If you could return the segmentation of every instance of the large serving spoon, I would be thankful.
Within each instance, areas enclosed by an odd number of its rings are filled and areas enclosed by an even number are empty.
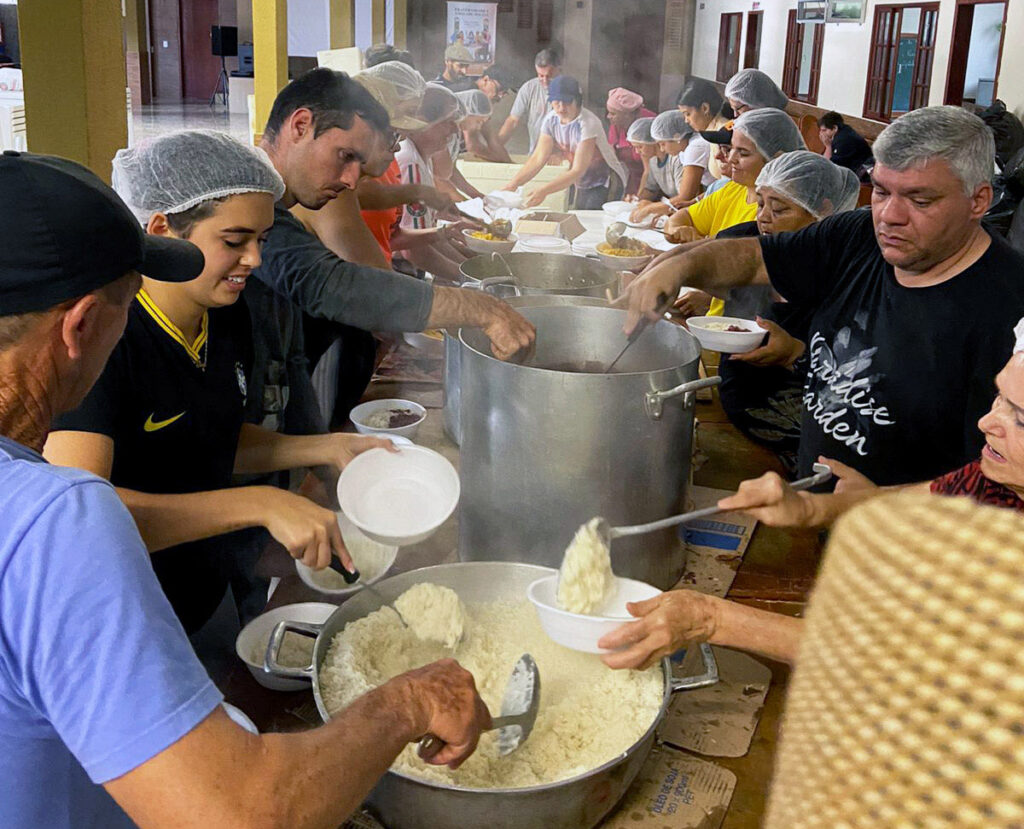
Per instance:
[[[611,542],[616,538],[632,536],[658,531],[726,511],[716,505],[640,525],[612,527],[605,518],[598,516],[595,528],[603,543],[610,548]],[[831,468],[825,464],[815,463],[812,468],[815,474],[788,484],[794,490],[805,490],[816,486],[829,480],[833,474]]]
[[[638,240],[625,235],[629,229],[628,225],[624,222],[620,221],[615,221],[608,225],[605,234],[605,240],[611,247],[616,248],[622,247],[642,251],[646,250],[643,243]],[[665,230],[653,227],[643,228],[649,230],[652,230],[665,236]]]
[[[498,728],[498,756],[504,756],[516,750],[530,735],[538,713],[540,701],[540,678],[537,665],[529,653],[522,655],[516,663],[507,684],[503,698],[500,716],[493,719],[490,731]],[[428,734],[420,740],[417,752],[421,758],[428,760],[436,755],[444,746],[444,742],[435,736]]]

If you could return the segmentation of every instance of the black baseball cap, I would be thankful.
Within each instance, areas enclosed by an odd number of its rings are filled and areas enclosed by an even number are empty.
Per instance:
[[[134,270],[159,281],[182,282],[196,278],[204,268],[204,257],[198,247],[184,240],[148,235],[118,195],[89,169],[67,159],[8,150],[0,154],[0,316],[44,310],[96,290]]]
[[[497,65],[493,65],[482,71],[482,75],[490,78],[500,84],[503,90],[513,92],[517,91],[514,78],[510,72],[503,67]]]
[[[710,143],[721,145],[730,145],[732,142],[733,129],[732,131],[732,121],[725,128],[707,131],[700,131],[700,136]]]

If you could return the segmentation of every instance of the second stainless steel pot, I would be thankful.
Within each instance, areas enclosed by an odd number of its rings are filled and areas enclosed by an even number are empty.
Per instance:
[[[614,808],[639,773],[655,741],[655,730],[664,717],[673,692],[715,684],[719,676],[711,648],[702,645],[692,662],[699,674],[674,678],[669,660],[661,662],[665,682],[661,709],[645,734],[619,757],[576,777],[550,784],[516,789],[466,789],[429,782],[394,771],[384,774],[367,801],[387,829],[577,829],[592,829]],[[529,584],[551,570],[531,565],[500,562],[477,562],[427,567],[382,580],[374,586],[384,600],[391,603],[414,583],[429,582],[453,588],[466,603],[486,603],[524,597]],[[284,622],[276,628],[268,653],[268,663],[276,675],[311,679],[317,708],[325,723],[330,717],[321,693],[319,672],[334,634],[342,630],[347,623],[363,617],[382,606],[378,598],[364,591],[347,600],[322,626]],[[316,637],[312,666],[292,670],[275,664],[272,657],[287,631]]]

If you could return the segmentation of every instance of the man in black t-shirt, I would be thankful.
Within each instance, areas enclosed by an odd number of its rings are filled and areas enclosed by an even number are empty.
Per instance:
[[[723,297],[733,287],[770,283],[787,301],[810,311],[809,363],[801,429],[800,468],[806,474],[819,455],[839,459],[882,486],[930,479],[976,458],[983,442],[975,423],[989,408],[992,382],[1013,344],[1011,330],[1024,313],[1024,257],[980,225],[991,200],[994,147],[991,135],[981,120],[955,107],[930,107],[908,113],[886,129],[875,144],[872,209],[831,217],[791,235],[710,242],[651,268],[627,290],[630,330],[643,312],[653,317],[664,299],[686,284]]]
[[[868,142],[847,124],[838,112],[828,112],[818,120],[819,138],[825,146],[824,156],[837,165],[848,168],[859,175],[862,168],[870,164],[872,157],[872,150]]]

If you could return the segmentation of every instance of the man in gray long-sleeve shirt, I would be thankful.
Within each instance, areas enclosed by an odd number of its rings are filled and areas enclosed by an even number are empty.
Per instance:
[[[337,257],[287,211],[295,203],[316,211],[344,190],[355,186],[363,164],[390,131],[386,110],[361,86],[342,73],[318,68],[295,80],[280,92],[271,111],[261,145],[286,183],[286,191],[275,212],[275,223],[262,251],[263,262],[253,275],[313,318],[368,331],[419,331],[429,327],[481,327],[490,339],[495,356],[505,359],[530,346],[536,334],[531,324],[509,306],[481,292],[432,285],[398,273],[347,262]]]

